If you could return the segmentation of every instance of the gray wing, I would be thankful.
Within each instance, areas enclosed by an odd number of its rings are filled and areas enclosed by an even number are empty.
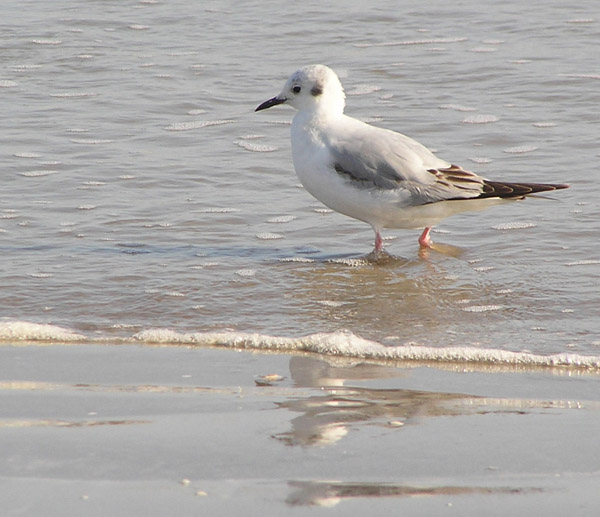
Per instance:
[[[475,174],[436,157],[432,152],[416,141],[404,135],[365,124],[351,119],[359,124],[346,125],[343,130],[334,132],[335,136],[327,141],[331,159],[331,166],[341,175],[363,188],[377,188],[386,190],[403,189],[409,191],[418,204],[451,199],[461,199],[477,197],[483,192],[484,179]]]

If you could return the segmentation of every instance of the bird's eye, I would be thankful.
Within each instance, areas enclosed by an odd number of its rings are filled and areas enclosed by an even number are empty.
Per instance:
[[[301,87],[298,85],[296,85],[291,88],[293,89],[291,89],[294,94],[299,94],[301,91]]]

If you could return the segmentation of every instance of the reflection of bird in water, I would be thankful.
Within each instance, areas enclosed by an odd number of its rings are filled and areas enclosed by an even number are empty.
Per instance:
[[[472,330],[481,314],[465,311],[468,306],[490,306],[494,305],[511,307],[513,293],[497,293],[504,285],[498,286],[489,274],[485,279],[474,274],[472,265],[465,261],[454,261],[449,268],[445,262],[414,261],[406,265],[377,267],[365,266],[344,267],[337,264],[325,264],[318,267],[293,269],[290,273],[290,296],[303,302],[312,321],[317,322],[326,330],[350,328],[362,337],[388,345],[416,343],[427,345],[435,345],[442,341],[446,346],[457,345],[464,346],[485,340],[486,336]],[[501,311],[496,311],[496,318],[506,317]],[[514,292],[518,294],[518,287],[514,287]]]
[[[299,417],[292,419],[292,432],[279,434],[275,437],[290,445],[329,445],[338,441],[347,434],[349,424],[361,422],[378,421],[382,425],[393,427],[402,425],[413,417],[420,416],[434,416],[458,414],[458,410],[444,404],[452,401],[476,398],[471,396],[409,390],[382,390],[362,388],[330,388],[326,389],[323,396],[316,396],[303,399],[289,400],[279,404],[279,407],[302,413]]]
[[[467,211],[483,209],[503,199],[518,199],[534,193],[566,188],[564,184],[515,183],[490,181],[437,157],[422,144],[400,133],[372,126],[344,114],[345,94],[338,77],[331,69],[323,65],[311,65],[300,69],[291,75],[278,95],[260,104],[255,111],[286,103],[299,110],[293,120],[291,134],[293,160],[296,173],[306,190],[331,209],[371,225],[375,233],[375,253],[383,250],[382,228],[425,228],[418,241],[422,248],[432,248],[430,234],[431,226],[452,215]]]
[[[353,363],[346,360],[331,359],[331,363],[305,356],[295,356],[290,359],[290,370],[295,386],[320,389],[321,394],[302,398],[288,399],[277,406],[301,414],[291,420],[292,430],[273,436],[288,445],[325,446],[336,443],[346,435],[353,424],[365,423],[391,428],[401,428],[405,425],[420,423],[420,418],[493,413],[521,413],[536,408],[557,408],[582,407],[579,402],[532,399],[506,398],[493,398],[466,394],[404,389],[374,389],[344,385],[356,381],[363,381],[371,379],[384,379],[402,376],[403,371],[395,368],[363,363]],[[494,371],[502,366],[486,366]],[[334,366],[339,361],[344,366]]]
[[[451,415],[461,411],[448,402],[479,398],[467,395],[396,389],[373,389],[342,386],[350,379],[363,380],[371,378],[394,377],[398,375],[397,369],[371,365],[361,364],[351,367],[334,367],[323,361],[307,357],[291,357],[290,362],[290,370],[296,386],[322,388],[323,395],[287,400],[278,406],[302,414],[292,420],[292,431],[274,436],[288,445],[321,446],[337,442],[347,434],[349,425],[356,422],[376,421],[385,426],[402,425],[413,417],[422,416]]]
[[[517,487],[512,488],[508,487],[446,486],[423,487],[381,483],[340,482],[330,481],[295,481],[289,483],[290,487],[295,490],[286,499],[287,504],[294,506],[301,505],[311,505],[327,507],[331,507],[346,499],[372,497],[378,497],[452,496],[468,494],[513,494],[538,492],[542,489]]]

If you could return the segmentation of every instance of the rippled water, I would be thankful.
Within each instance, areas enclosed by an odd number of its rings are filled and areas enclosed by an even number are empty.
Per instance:
[[[233,331],[291,337],[343,329],[387,345],[469,346],[544,354],[568,352],[600,356],[599,250],[600,216],[595,191],[600,93],[600,76],[593,60],[600,32],[600,19],[596,0],[569,5],[548,0],[532,4],[510,1],[490,8],[478,3],[429,2],[426,9],[386,2],[368,8],[356,1],[343,8],[312,2],[289,3],[284,10],[272,2],[56,1],[3,2],[0,8],[0,101],[3,107],[0,128],[3,188],[0,192],[0,315],[3,320],[59,325],[90,339],[131,338],[154,327],[179,332]],[[294,112],[286,107],[254,114],[257,104],[279,92],[286,77],[299,66],[322,61],[338,71],[347,90],[347,114],[415,137],[443,157],[494,179],[570,183],[572,188],[545,199],[531,199],[448,219],[432,234],[445,250],[419,256],[416,231],[385,231],[387,250],[397,258],[378,265],[361,260],[373,247],[370,227],[330,212],[300,188],[291,163],[289,124]],[[4,339],[20,338],[5,330]]]

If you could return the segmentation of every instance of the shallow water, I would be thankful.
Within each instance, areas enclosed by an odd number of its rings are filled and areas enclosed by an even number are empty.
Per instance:
[[[3,187],[0,193],[0,315],[3,340],[41,338],[37,331],[7,323],[17,321],[60,326],[89,340],[158,338],[148,329],[170,329],[180,334],[225,331],[292,337],[343,330],[385,345],[465,346],[546,355],[566,352],[589,356],[600,356],[598,217],[592,164],[599,158],[597,131],[600,78],[590,57],[596,52],[600,19],[595,1],[580,2],[576,7],[547,1],[534,5],[507,1],[491,10],[473,2],[450,6],[441,2],[402,11],[391,1],[370,9],[355,1],[344,9],[315,2],[289,3],[284,11],[265,2],[145,2],[27,2],[4,2],[0,10],[0,44],[3,56],[0,85],[3,113],[0,123]],[[310,62],[324,62],[339,71],[348,95],[346,113],[413,136],[445,158],[494,179],[570,183],[573,187],[544,199],[531,199],[448,219],[432,235],[442,251],[419,255],[416,231],[385,231],[387,250],[398,259],[376,264],[362,260],[373,245],[369,226],[330,212],[300,188],[291,163],[288,107],[253,113],[257,104],[277,93],[290,72]],[[62,341],[61,333],[47,326],[43,339]]]

